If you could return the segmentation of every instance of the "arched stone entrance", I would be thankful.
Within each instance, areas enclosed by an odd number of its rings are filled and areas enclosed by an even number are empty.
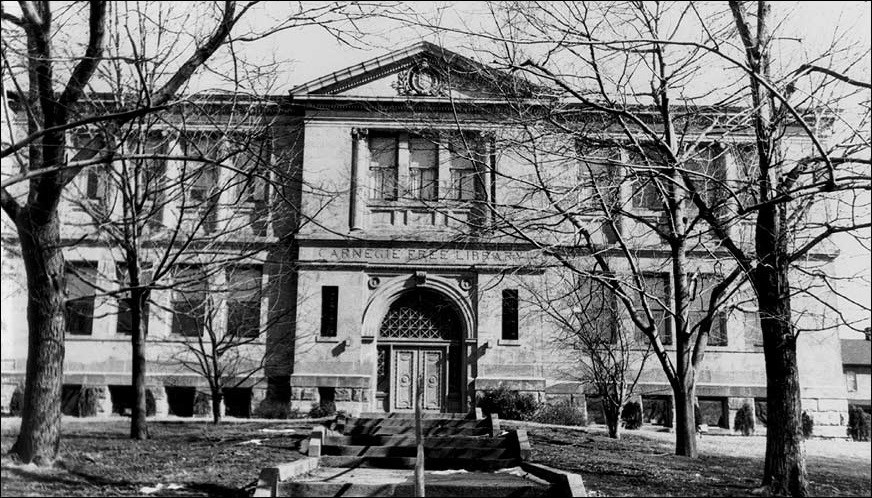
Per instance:
[[[458,412],[464,410],[465,382],[464,340],[468,329],[462,312],[454,301],[445,294],[433,288],[418,286],[411,287],[403,286],[393,293],[385,302],[381,319],[378,323],[376,347],[377,358],[376,379],[376,400],[385,411],[394,412],[413,411],[415,397],[419,388],[418,379],[420,379],[424,410],[438,412]]]

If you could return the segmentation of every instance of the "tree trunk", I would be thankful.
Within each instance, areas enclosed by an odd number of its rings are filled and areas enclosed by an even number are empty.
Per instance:
[[[603,400],[603,411],[606,422],[609,437],[613,439],[620,439],[620,406],[615,407],[613,404]]]
[[[64,310],[64,261],[60,245],[59,221],[56,209],[48,209],[42,212],[35,212],[36,208],[28,204],[20,213],[16,222],[21,245],[28,286],[28,305],[27,310],[29,337],[25,388],[23,400],[20,435],[10,451],[23,462],[49,466],[57,456],[60,440],[61,400],[63,373],[65,321]]]
[[[796,351],[796,338],[791,325],[791,312],[788,281],[786,269],[774,268],[761,264],[755,272],[767,375],[767,398],[768,414],[766,455],[763,482],[776,495],[808,496],[807,482],[801,425],[801,408],[800,389]]]
[[[216,424],[220,423],[222,417],[221,410],[221,405],[223,397],[221,392],[221,388],[217,387],[212,389],[212,393],[211,400],[212,409],[213,423]]]
[[[130,438],[140,440],[144,440],[149,438],[147,423],[146,370],[146,322],[143,318],[142,313],[145,300],[143,292],[135,287],[139,284],[137,276],[131,275],[131,284],[134,288],[131,292],[130,304],[132,327],[131,347],[132,355],[132,384],[134,392],[134,399],[131,420]]]
[[[676,455],[694,457],[698,456],[696,433],[696,425],[694,407],[694,399],[693,390],[687,390],[682,387],[673,390],[675,401],[675,423],[676,445]]]

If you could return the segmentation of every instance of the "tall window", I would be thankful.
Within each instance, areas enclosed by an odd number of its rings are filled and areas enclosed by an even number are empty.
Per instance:
[[[725,150],[721,147],[711,144],[700,146],[687,152],[688,157],[684,164],[684,168],[692,173],[690,177],[694,185],[695,190],[701,195],[708,205],[717,211],[726,198],[724,182],[726,178]],[[695,209],[695,205],[689,203],[690,209]]]
[[[200,337],[204,331],[207,313],[206,293],[207,289],[207,276],[201,267],[193,266],[179,269],[174,278],[174,286],[172,306],[173,315],[172,334],[188,337]]]
[[[653,146],[643,146],[641,151],[635,148],[630,148],[627,153],[633,179],[632,186],[632,204],[634,208],[656,211],[662,210],[667,193],[668,184],[661,178],[662,172],[661,168],[664,164],[662,154]]]
[[[448,199],[465,201],[482,199],[484,190],[476,164],[483,160],[483,145],[478,135],[472,133],[452,134],[449,141],[450,179],[450,189]]]
[[[215,163],[222,159],[222,152],[221,137],[207,134],[201,134],[187,137],[184,141],[185,155],[198,158],[196,160],[186,161],[183,165],[183,174],[186,179],[187,201],[189,206],[199,212],[195,216],[205,215],[201,226],[205,232],[213,232],[216,228],[217,214],[219,166]]]
[[[322,286],[321,321],[321,337],[335,337],[337,334],[338,310],[338,286]]]
[[[694,327],[698,326],[707,314],[712,290],[718,282],[718,278],[713,275],[704,275],[697,276],[695,286],[690,277],[688,280],[691,286],[691,291],[695,291],[691,298],[690,310],[688,316],[688,327]],[[723,312],[718,312],[712,317],[712,321],[707,342],[707,346],[728,346],[728,338],[725,323],[725,316]]]
[[[65,280],[67,299],[65,303],[66,332],[71,335],[92,335],[92,329],[97,279],[97,271],[96,266],[88,264],[68,264],[65,273]]]
[[[511,340],[516,340],[519,338],[518,325],[518,304],[519,302],[517,289],[506,289],[502,291],[502,339]]]
[[[133,331],[132,316],[131,306],[129,301],[130,297],[130,291],[121,293],[117,297],[117,313],[116,334],[131,335]],[[116,268],[116,278],[122,288],[129,286],[129,274],[126,264],[119,264]],[[148,330],[149,304],[147,300],[143,305],[141,312],[141,319],[145,327],[146,335]],[[141,283],[148,283],[151,279],[150,272],[145,270],[141,270],[139,279]]]
[[[409,156],[410,194],[411,198],[421,200],[436,200],[438,193],[438,144],[430,139],[422,137],[410,137],[409,142]]]
[[[660,337],[662,343],[667,346],[673,344],[672,329],[672,323],[671,316],[669,312],[670,283],[670,278],[668,274],[651,274],[643,276],[644,288],[644,293],[654,322],[654,326]],[[648,340],[637,328],[637,340],[642,341]],[[641,301],[641,296],[636,296],[637,300]],[[641,309],[638,304],[636,308]]]
[[[613,291],[605,285],[592,278],[585,278],[580,281],[574,296],[575,301],[573,310],[580,329],[578,333],[580,338],[579,345],[586,344],[618,344],[618,315],[617,298]]]
[[[269,220],[269,214],[268,207],[271,165],[271,142],[268,137],[252,139],[244,137],[239,140],[239,144],[233,145],[240,150],[235,159],[235,165],[238,171],[236,181],[236,193],[234,200],[247,204],[251,209],[249,217],[253,233],[258,236],[266,236]]]
[[[395,200],[397,196],[398,152],[398,133],[374,133],[369,134],[370,164],[369,168],[371,181],[371,197],[375,200]]]
[[[130,195],[126,198],[127,209],[137,221],[144,220],[153,227],[158,226],[163,223],[163,208],[166,202],[167,193],[166,164],[165,159],[151,157],[136,159],[125,159],[122,164],[122,173],[120,178],[121,188]],[[123,152],[125,156],[136,155],[157,155],[166,154],[168,147],[167,138],[159,133],[148,133],[142,132],[127,139],[123,145]]]
[[[227,325],[226,332],[231,335],[241,338],[257,338],[260,333],[260,316],[262,271],[260,267],[238,267],[228,271],[227,280],[229,289]]]
[[[610,208],[620,201],[620,183],[617,177],[618,167],[621,160],[621,151],[615,148],[603,147],[590,147],[579,144],[576,148],[579,159],[578,177],[576,182],[584,188],[578,189],[582,205],[592,206],[595,210],[600,208],[600,196]]]
[[[85,198],[91,201],[106,201],[109,193],[109,187],[111,179],[111,172],[105,167],[101,165],[94,165],[85,169],[82,174],[83,182],[80,187]],[[105,142],[102,135],[94,133],[82,132],[84,133],[72,134],[71,139],[72,145],[71,150],[81,157],[86,158],[92,158],[105,151]]]
[[[127,297],[118,299],[117,304],[118,308],[116,333],[124,335],[132,335],[133,330],[132,313],[130,305]],[[146,334],[147,334],[148,328],[149,305],[146,301],[141,312],[141,319],[145,327]]]

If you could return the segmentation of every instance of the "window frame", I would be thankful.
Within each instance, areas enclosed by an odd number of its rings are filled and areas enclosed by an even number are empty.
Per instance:
[[[204,267],[197,265],[185,265],[179,268],[178,275],[188,271],[199,272],[203,274],[202,283],[202,289],[198,288],[181,291],[176,288],[178,283],[174,282],[171,299],[172,320],[171,324],[171,335],[184,338],[201,338],[206,331],[206,321],[211,318],[208,298],[209,288],[209,277]],[[199,329],[199,333],[195,335],[181,332],[178,330],[189,330],[181,326],[192,320]],[[191,300],[191,295],[198,296],[202,294],[202,298]],[[200,310],[197,315],[192,315],[191,310]]]
[[[461,205],[488,199],[490,186],[486,173],[480,166],[490,160],[492,153],[484,133],[478,130],[466,130],[462,131],[437,129],[418,133],[400,129],[370,128],[366,134],[367,164],[360,165],[367,173],[368,192],[366,199],[369,206],[414,206],[438,203],[443,206]],[[388,166],[373,166],[374,140],[392,139],[392,164]],[[416,141],[432,143],[433,161],[429,167],[414,166],[413,155],[420,148],[413,147]],[[465,198],[462,189],[456,187],[455,173],[459,171],[468,171],[471,176],[471,197]],[[473,141],[471,153],[479,157],[464,156],[457,153],[455,143],[460,132],[464,135],[464,144]],[[384,171],[392,171],[393,191],[385,194],[384,187],[387,182],[379,179],[376,172],[386,178]],[[466,168],[454,167],[454,158],[464,158],[469,164]],[[432,179],[423,180],[425,171],[432,172]]]
[[[64,334],[70,336],[77,336],[82,337],[93,336],[94,330],[94,324],[96,305],[96,286],[99,279],[99,271],[96,261],[67,261],[64,272],[64,288],[65,294],[64,307],[65,325]],[[71,292],[70,283],[71,278],[81,281],[83,285],[89,287],[87,296],[68,298]],[[94,282],[89,282],[75,274],[79,271],[93,271]],[[87,326],[72,332],[70,325],[76,323],[86,323]],[[74,309],[82,305],[86,312]],[[87,331],[83,331],[86,327]]]
[[[326,285],[321,287],[321,319],[319,331],[319,337],[326,338],[336,338],[338,335],[339,294],[339,286],[331,285]]]
[[[519,299],[520,297],[518,288],[506,288],[501,291],[501,339],[507,341],[517,341],[520,339],[519,314]]]
[[[262,329],[261,314],[263,299],[263,267],[259,265],[237,265],[228,269],[227,281],[231,283],[240,273],[251,272],[254,278],[249,280],[256,283],[256,289],[243,289],[233,288],[232,284],[228,285],[226,302],[227,310],[224,330],[225,334],[231,334],[240,339],[255,339],[261,336]],[[240,305],[244,316],[249,312],[249,317],[255,319],[255,323],[249,325],[246,329],[249,333],[237,334],[239,327],[231,333],[231,318],[234,314],[234,305]],[[235,297],[236,293],[249,294],[241,298]]]

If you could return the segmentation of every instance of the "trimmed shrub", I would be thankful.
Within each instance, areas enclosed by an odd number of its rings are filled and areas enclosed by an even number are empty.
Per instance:
[[[870,426],[872,426],[872,415],[865,413],[858,405],[851,405],[849,408],[848,435],[855,441],[870,441]]]
[[[501,387],[495,390],[486,391],[477,397],[476,406],[480,407],[486,416],[495,413],[502,419],[519,420],[531,420],[539,409],[540,405],[532,394],[523,394],[517,391],[512,391],[505,387]]]
[[[331,401],[326,401],[328,402],[313,403],[311,409],[309,413],[309,418],[319,418],[332,416],[336,415],[336,409],[335,402]]]
[[[628,430],[635,430],[640,428],[643,422],[641,405],[637,402],[633,401],[625,404],[621,412],[621,419],[625,428]]]
[[[555,404],[547,404],[542,406],[532,419],[537,422],[561,425],[568,425],[581,426],[586,425],[585,414],[566,400]]]
[[[193,416],[212,416],[211,395],[205,392],[196,391],[193,402]]]
[[[91,417],[98,416],[100,400],[103,393],[103,388],[83,386],[80,391],[77,402],[78,417]]]
[[[751,406],[749,403],[745,403],[737,412],[735,416],[733,429],[737,432],[741,432],[744,436],[748,436],[754,433],[755,429],[755,425],[754,414]]]
[[[803,411],[801,419],[801,427],[804,438],[808,438],[813,435],[814,423],[813,417],[805,411]]]
[[[23,403],[23,394],[24,390],[23,386],[17,386],[13,392],[11,398],[9,407],[10,411],[10,415],[15,416],[20,416],[22,411]]]
[[[266,398],[256,407],[252,415],[257,418],[280,419],[285,419],[290,418],[289,407],[288,402],[282,402],[274,399]]]

